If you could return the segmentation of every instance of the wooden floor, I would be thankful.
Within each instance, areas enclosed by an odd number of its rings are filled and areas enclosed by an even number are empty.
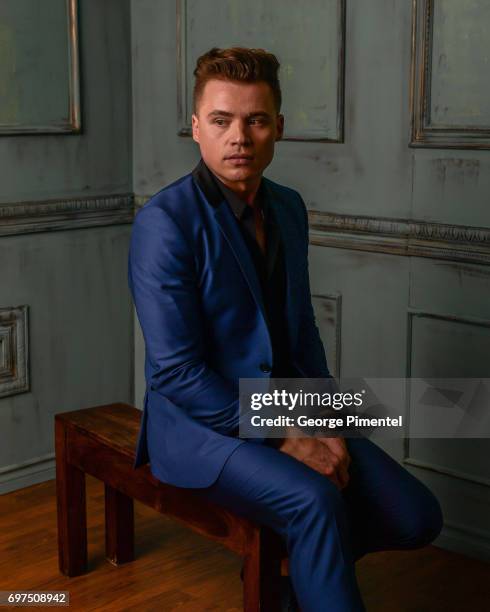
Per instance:
[[[116,568],[104,560],[103,503],[103,487],[97,480],[87,478],[87,499],[90,573],[76,578],[66,578],[58,573],[55,495],[54,480],[0,497],[0,590],[66,590],[70,592],[71,610],[154,611],[204,612],[213,610],[235,612],[241,610],[240,560],[235,555],[139,504],[135,504],[136,540],[136,561]],[[357,563],[357,572],[368,612],[460,612],[465,609],[474,612],[490,611],[490,565],[431,546],[418,551],[386,552],[369,555]]]

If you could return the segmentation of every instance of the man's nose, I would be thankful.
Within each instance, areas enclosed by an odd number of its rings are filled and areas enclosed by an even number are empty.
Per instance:
[[[248,123],[240,121],[236,121],[238,122],[234,122],[232,129],[232,134],[231,136],[232,144],[240,144],[238,145],[248,144],[250,141],[250,135]]]

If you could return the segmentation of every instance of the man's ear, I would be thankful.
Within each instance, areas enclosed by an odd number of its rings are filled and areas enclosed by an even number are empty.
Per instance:
[[[199,120],[196,114],[192,113],[192,136],[194,141],[198,143],[199,143]]]
[[[280,114],[277,117],[276,126],[277,132],[276,141],[281,139],[283,138],[284,130],[284,115]]]

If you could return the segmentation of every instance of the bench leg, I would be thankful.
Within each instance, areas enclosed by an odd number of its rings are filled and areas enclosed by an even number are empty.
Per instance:
[[[134,525],[133,500],[121,492],[106,484],[105,487],[105,531],[106,557],[112,564],[117,565],[134,560]]]
[[[244,612],[281,612],[281,561],[279,551],[279,543],[278,536],[272,531],[263,527],[256,530],[256,534],[250,544],[249,551],[245,556],[243,571],[243,594]]]
[[[67,462],[66,431],[61,422],[56,421],[55,432],[56,474],[58,536],[59,569],[62,573],[69,576],[75,576],[85,573],[87,569],[87,543],[86,520],[85,473]]]

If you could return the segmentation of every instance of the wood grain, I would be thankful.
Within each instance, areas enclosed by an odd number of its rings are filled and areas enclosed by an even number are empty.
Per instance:
[[[0,590],[70,590],[71,608],[74,612],[91,612],[95,610],[129,611],[199,612],[203,611],[236,612],[243,610],[240,558],[219,544],[202,537],[169,518],[161,515],[140,503],[135,502],[135,561],[116,567],[105,561],[104,532],[104,485],[88,475],[87,487],[88,573],[71,579],[59,573],[57,560],[56,493],[54,480],[10,493],[0,498]],[[357,573],[368,612],[459,612],[465,609],[480,612],[487,610],[490,597],[489,564],[432,546],[420,550],[384,552],[368,555],[357,564]]]
[[[85,496],[85,473],[103,481],[105,489],[105,535],[106,557],[114,566],[134,560],[134,533],[133,500],[137,500],[162,514],[171,516],[192,530],[219,543],[244,558],[243,588],[245,612],[280,612],[280,582],[282,562],[287,557],[284,542],[266,527],[253,523],[201,498],[194,491],[162,483],[153,477],[148,466],[133,469],[134,455],[141,414],[137,409],[126,404],[111,404],[56,415],[56,447],[59,566],[62,573],[74,578],[87,570],[87,554]]]

